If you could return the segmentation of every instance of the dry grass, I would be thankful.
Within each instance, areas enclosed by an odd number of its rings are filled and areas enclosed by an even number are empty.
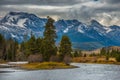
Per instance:
[[[117,63],[116,62],[115,58],[109,58],[109,60],[107,62],[106,59],[103,55],[103,57],[79,57],[73,58],[73,62],[77,62],[86,63],[105,63],[108,64],[106,63],[111,64]]]
[[[63,63],[53,62],[45,62],[41,63],[31,63],[27,64],[19,65],[21,68],[30,70],[43,69],[63,69],[70,68],[74,68],[74,66],[70,66]]]
[[[8,63],[6,61],[2,60],[0,60],[0,64]]]

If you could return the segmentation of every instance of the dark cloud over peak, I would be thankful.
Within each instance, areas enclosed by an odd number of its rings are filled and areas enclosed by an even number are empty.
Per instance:
[[[92,19],[95,19],[99,21],[105,25],[120,25],[119,20],[120,22],[120,0],[0,0],[0,16],[4,16],[6,14],[11,11],[18,11],[32,13],[37,15],[41,17],[50,16],[55,18],[56,19],[77,19],[84,22],[88,22]]]
[[[44,5],[73,5],[81,1],[82,0],[0,0],[0,4],[3,5],[12,4],[10,5],[15,4],[31,4]]]
[[[114,4],[120,4],[120,0],[103,0],[103,1],[108,3],[112,4],[116,3]]]

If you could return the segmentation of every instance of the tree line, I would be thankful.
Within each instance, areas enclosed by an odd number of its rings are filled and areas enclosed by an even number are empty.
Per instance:
[[[102,48],[100,52],[100,56],[103,56],[101,55],[106,56],[106,60],[108,61],[110,57],[114,57],[116,60],[116,61],[120,62],[120,50],[117,49],[117,50],[114,49]]]
[[[53,25],[54,21],[51,17],[47,17],[48,19],[46,24],[45,25],[45,29],[43,35],[43,37],[36,38],[31,31],[31,38],[28,40],[23,41],[22,43],[18,44],[15,40],[11,39],[6,40],[1,34],[0,37],[0,59],[1,59],[9,61],[23,60],[27,60],[29,59],[31,61],[62,61],[67,60],[65,61],[70,61],[71,53],[72,49],[72,45],[70,40],[68,36],[64,35],[63,35],[59,45],[57,46],[56,47],[56,42],[57,36],[55,26]]]

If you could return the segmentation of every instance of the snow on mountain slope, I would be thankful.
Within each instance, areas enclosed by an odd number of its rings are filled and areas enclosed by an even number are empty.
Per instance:
[[[18,41],[18,42],[22,42],[24,39],[24,37],[26,34],[29,40],[30,36],[31,32],[33,32],[33,34],[37,37],[38,37],[43,35],[44,27],[43,27],[45,24],[47,20],[47,19],[37,17],[36,15],[22,12],[11,12],[7,14],[4,18],[0,20],[0,26],[1,30],[0,28],[0,33],[4,35],[7,39],[11,37]]]
[[[57,42],[59,42],[63,34],[64,35],[68,35],[70,38],[73,44],[73,48],[78,48],[85,49],[89,50],[98,48],[106,46],[120,46],[120,27],[113,25],[115,26],[106,27],[102,25],[98,22],[96,20],[92,20],[89,25],[88,25],[77,20],[59,20],[54,23],[55,27],[56,25],[56,30],[58,37]],[[24,41],[24,36],[28,36],[27,37],[28,40],[30,37],[31,32],[37,37],[42,37],[43,35],[45,23],[47,22],[47,19],[43,18],[40,18],[33,14],[26,13],[22,12],[9,12],[5,17],[0,20],[0,33],[4,35],[6,39],[11,38],[12,38],[20,42]],[[81,46],[83,47],[80,47]]]
[[[17,25],[19,25],[21,27],[25,28],[25,24],[23,23],[25,23],[27,19],[22,19],[18,21]]]

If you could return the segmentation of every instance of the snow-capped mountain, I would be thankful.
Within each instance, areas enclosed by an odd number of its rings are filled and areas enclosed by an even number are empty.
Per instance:
[[[30,14],[22,12],[11,12],[7,14],[4,18],[0,20],[0,33],[4,35],[6,37],[4,38],[9,38],[11,37],[18,41],[18,42],[22,42],[23,41],[25,36],[27,36],[28,40],[30,37],[31,32],[37,37],[39,37],[43,35],[44,27],[43,27],[45,24],[47,20],[47,19],[40,18],[33,14]]]
[[[102,25],[98,22],[96,20],[92,20],[89,25],[81,22],[77,20],[59,20],[54,23],[55,27],[56,25],[56,30],[58,37],[57,42],[59,42],[63,34],[64,35],[68,35],[70,38],[73,44],[74,49],[75,48],[82,49],[92,50],[90,49],[96,49],[101,47],[110,46],[120,46],[120,26],[116,26],[116,25],[108,27],[106,27]],[[47,22],[47,19],[43,18],[40,18],[33,14],[26,13],[22,12],[9,12],[5,17],[0,20],[0,33],[4,35],[6,39],[11,38],[12,38],[19,42],[21,42],[26,39],[25,38],[26,36],[28,40],[30,37],[31,32],[37,37],[42,37],[43,35],[45,23]]]

